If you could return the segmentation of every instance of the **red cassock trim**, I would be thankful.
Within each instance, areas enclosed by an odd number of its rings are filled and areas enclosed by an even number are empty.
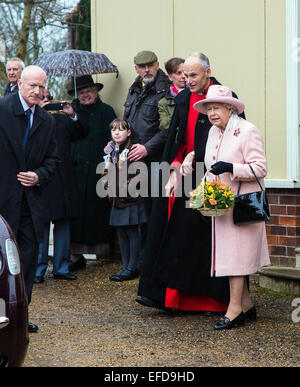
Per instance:
[[[226,312],[228,307],[228,303],[223,301],[219,301],[213,298],[209,297],[205,297],[179,291],[175,289],[167,288],[165,298],[165,307],[172,308],[185,311],[203,311],[222,312]]]

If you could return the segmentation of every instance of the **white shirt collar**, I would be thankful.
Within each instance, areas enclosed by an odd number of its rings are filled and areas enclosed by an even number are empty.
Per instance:
[[[19,90],[18,92],[19,96],[19,97],[24,110],[24,112],[28,110],[28,109],[32,109],[31,110],[33,114],[31,115],[33,115],[35,111],[35,107],[36,105],[31,106],[33,107],[29,107],[27,103],[21,95]]]

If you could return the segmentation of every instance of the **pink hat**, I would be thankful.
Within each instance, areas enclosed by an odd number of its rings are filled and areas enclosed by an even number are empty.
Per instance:
[[[205,109],[205,104],[213,102],[218,103],[224,103],[232,105],[236,107],[238,112],[236,113],[241,114],[244,110],[245,106],[243,102],[236,98],[232,97],[232,91],[228,87],[220,85],[213,85],[209,87],[209,88],[205,99],[195,103],[193,106],[195,110],[199,111],[200,113],[207,114],[206,107]]]

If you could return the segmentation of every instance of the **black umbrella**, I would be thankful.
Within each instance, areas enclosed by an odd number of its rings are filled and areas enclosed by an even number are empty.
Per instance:
[[[39,56],[33,64],[42,67],[47,74],[47,75],[60,76],[66,76],[75,77],[86,75],[106,73],[111,73],[116,72],[118,77],[118,69],[104,54],[87,51],[70,49],[72,50],[61,51],[51,54],[46,54]],[[75,94],[76,96],[76,89]]]

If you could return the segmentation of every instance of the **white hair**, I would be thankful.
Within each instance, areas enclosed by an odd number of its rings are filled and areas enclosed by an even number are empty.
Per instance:
[[[225,103],[224,106],[229,110],[231,110],[233,114],[238,114],[238,110],[236,106],[229,104]]]
[[[186,63],[190,61],[195,59],[198,60],[204,70],[208,68],[210,68],[210,63],[208,57],[202,53],[196,52],[191,54],[186,58],[185,63]]]
[[[25,66],[24,62],[19,58],[15,57],[11,57],[13,58],[9,58],[7,61],[6,68],[7,70],[7,66],[9,62],[15,61],[19,63],[21,70],[22,71],[24,70]]]

